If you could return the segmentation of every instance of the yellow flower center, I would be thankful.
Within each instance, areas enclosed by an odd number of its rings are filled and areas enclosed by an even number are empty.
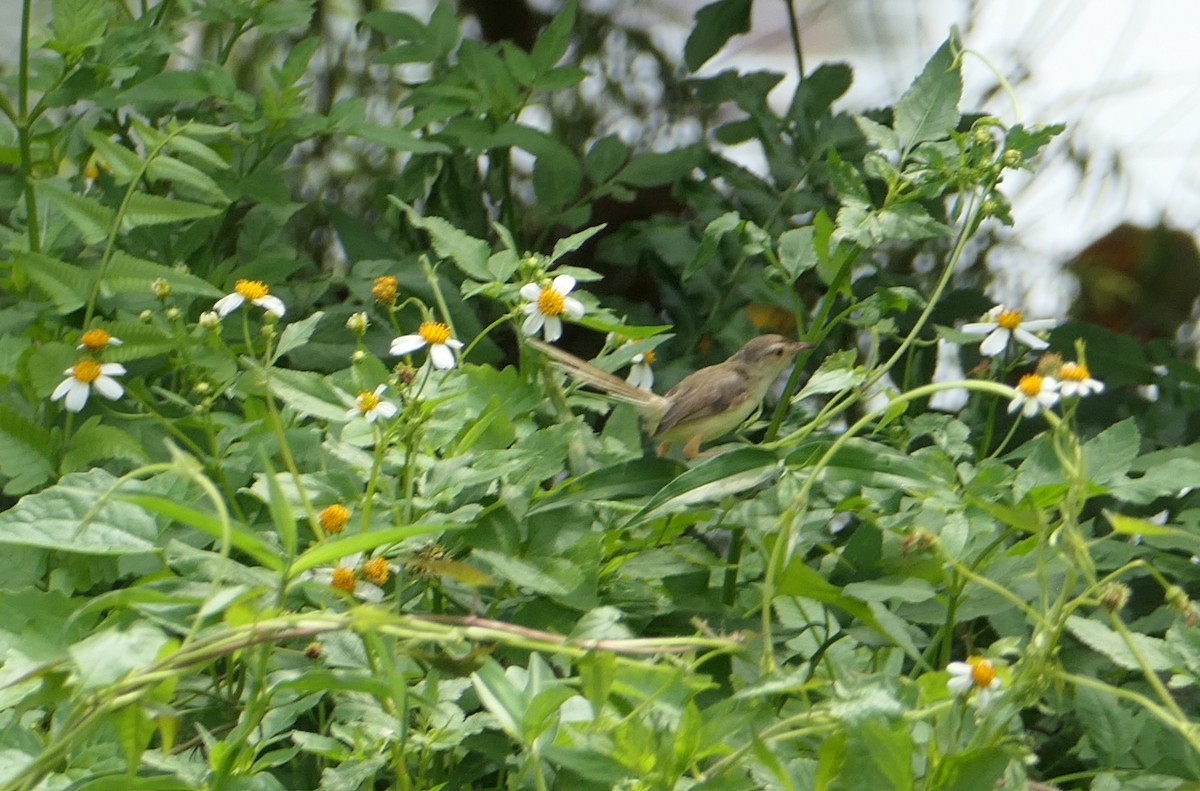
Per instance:
[[[235,289],[236,292],[247,299],[252,301],[264,298],[269,295],[269,289],[267,285],[261,281],[257,281],[241,279],[236,282]]]
[[[92,329],[84,333],[81,338],[81,344],[90,351],[97,351],[106,347],[112,341],[112,336],[106,331],[102,329]]]
[[[643,353],[643,358],[642,362],[646,365],[651,365],[655,364],[657,359],[656,354],[654,350],[650,350]]]
[[[379,406],[381,399],[380,395],[372,391],[363,391],[358,394],[357,399],[357,406],[359,411],[364,414],[371,412]]]
[[[544,315],[550,317],[556,317],[563,313],[565,309],[565,296],[551,287],[544,287],[538,297],[537,304],[539,311]]]
[[[353,570],[345,567],[339,566],[333,570],[331,577],[331,586],[344,591],[353,595],[357,582],[357,575]]]
[[[1025,374],[1019,381],[1018,388],[1022,393],[1028,397],[1034,397],[1038,395],[1042,392],[1044,379],[1041,375],[1035,374]]]
[[[1023,313],[1019,310],[1006,310],[999,313],[996,320],[999,327],[1011,331],[1017,329],[1023,320]]]
[[[397,298],[398,282],[396,277],[387,275],[377,277],[374,281],[372,288],[372,294],[377,301],[388,303],[392,302]]]
[[[99,363],[94,360],[88,359],[78,361],[74,366],[72,374],[75,379],[86,384],[92,384],[101,374],[101,367]]]
[[[85,166],[84,173],[86,179],[95,180],[99,175],[99,169],[94,163],[90,163]]]
[[[323,529],[329,533],[340,533],[344,528],[350,517],[351,513],[349,509],[340,504],[333,504],[323,509],[319,516],[319,521]]]
[[[1079,363],[1068,362],[1063,364],[1059,372],[1060,376],[1063,380],[1078,382],[1082,382],[1090,378],[1091,374],[1086,365]]]
[[[418,333],[431,345],[445,344],[451,337],[451,332],[449,327],[445,323],[430,321],[425,321],[419,326]]]
[[[383,557],[377,557],[363,563],[362,568],[363,576],[369,581],[380,586],[384,585],[390,577],[391,573],[388,563]]]
[[[989,688],[996,678],[997,674],[994,665],[988,660],[982,657],[971,657],[967,661],[972,668],[972,678],[975,685],[980,688],[984,689]]]

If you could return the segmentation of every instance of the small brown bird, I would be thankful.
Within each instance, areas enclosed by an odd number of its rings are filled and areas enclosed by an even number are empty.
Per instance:
[[[659,455],[665,454],[673,444],[684,441],[683,456],[690,459],[698,455],[701,444],[720,437],[735,429],[755,411],[776,379],[793,364],[798,353],[812,347],[809,343],[791,340],[779,335],[769,334],[752,339],[725,361],[699,370],[687,376],[662,396],[636,387],[624,380],[560,349],[532,338],[526,339],[532,346],[548,356],[555,365],[582,382],[598,389],[615,399],[632,404],[642,416],[647,430],[660,441]]]

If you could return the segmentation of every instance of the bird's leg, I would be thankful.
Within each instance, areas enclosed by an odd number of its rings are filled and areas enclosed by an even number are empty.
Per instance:
[[[700,445],[702,441],[702,436],[698,434],[689,439],[682,451],[684,459],[691,460],[700,455]]]

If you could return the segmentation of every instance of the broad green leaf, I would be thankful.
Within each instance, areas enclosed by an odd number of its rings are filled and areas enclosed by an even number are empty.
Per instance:
[[[330,385],[317,373],[280,368],[272,368],[269,375],[269,385],[272,393],[291,408],[303,414],[330,421],[343,422],[348,419],[348,407],[337,390]]]
[[[1125,535],[1138,536],[1167,536],[1181,534],[1183,531],[1161,525],[1146,519],[1126,516],[1106,509],[1103,513],[1115,532]]]
[[[69,652],[75,668],[75,674],[81,689],[90,690],[116,682],[132,672],[149,666],[157,660],[161,651],[168,645],[169,639],[163,631],[147,622],[141,621],[124,628],[110,628],[95,633],[70,647]]]
[[[540,206],[551,211],[556,211],[565,207],[580,196],[583,186],[583,170],[578,158],[565,147],[561,150],[554,149],[538,156],[533,170],[533,186]]]
[[[0,404],[0,474],[9,479],[4,483],[4,493],[10,495],[23,494],[51,479],[55,473],[55,460],[51,450],[56,445],[51,433],[19,413]]]
[[[1067,620],[1067,628],[1077,638],[1091,649],[1106,656],[1119,667],[1132,670],[1140,670],[1141,666],[1135,654],[1120,633],[1097,621],[1077,616],[1070,616]],[[1171,670],[1176,663],[1168,644],[1163,640],[1136,632],[1131,632],[1130,636],[1140,655],[1147,663],[1149,669],[1158,672]]]
[[[958,106],[962,92],[962,79],[959,65],[954,55],[959,43],[952,37],[945,42],[929,60],[921,73],[897,102],[894,111],[894,127],[907,153],[923,142],[945,138],[958,126],[959,118]]]
[[[94,130],[86,131],[85,136],[95,149],[100,165],[111,169],[114,180],[119,184],[126,184],[142,172],[144,160],[134,152]]]
[[[115,220],[115,214],[112,209],[91,198],[76,194],[60,183],[52,180],[41,180],[34,183],[38,196],[57,208],[81,233],[85,242],[90,245],[98,244],[107,238]]]
[[[178,159],[164,155],[159,155],[150,160],[146,171],[149,178],[154,181],[170,181],[177,189],[181,186],[188,188],[212,203],[223,206],[229,203],[230,199],[213,179],[201,170]]]
[[[129,229],[211,217],[221,213],[223,209],[199,203],[163,197],[135,191],[129,198],[123,218],[123,228]]]
[[[778,258],[781,266],[789,278],[795,279],[805,272],[816,267],[819,261],[813,242],[814,229],[811,226],[789,230],[780,235],[778,242]]]
[[[675,478],[679,471],[679,465],[669,460],[649,457],[623,462],[613,466],[599,469],[569,480],[535,501],[528,513],[533,514],[583,504],[600,504],[606,501],[622,501],[651,496],[658,492]]]
[[[120,250],[115,249],[106,268],[102,282],[112,293],[135,293],[148,294],[154,281],[160,279],[167,281],[173,293],[218,298],[222,296],[222,292],[205,280],[175,268],[137,257]]]
[[[630,149],[615,135],[609,135],[596,141],[588,151],[584,159],[584,166],[588,176],[594,184],[599,184],[605,182],[615,174],[627,161],[630,155]]]
[[[360,122],[344,126],[344,131],[349,134],[394,150],[411,152],[421,154],[451,154],[453,150],[443,143],[418,137],[410,132],[400,128]]]
[[[95,273],[79,266],[62,261],[43,254],[24,251],[13,252],[14,262],[21,266],[32,281],[51,298],[59,312],[63,314],[74,312],[85,305],[90,294]]]
[[[613,178],[625,184],[636,187],[646,187],[672,184],[681,179],[702,163],[708,152],[703,146],[695,145],[668,152],[651,152],[637,155]]]
[[[825,359],[796,398],[798,400],[815,395],[830,393],[838,393],[858,387],[866,378],[866,373],[861,367],[856,365],[857,353],[853,350],[846,350],[832,354]]]
[[[715,258],[722,238],[729,233],[740,233],[748,222],[737,213],[730,211],[709,222],[705,229],[700,243],[692,260],[685,268],[681,275],[682,279],[686,281],[702,269]]]
[[[550,23],[537,38],[530,53],[530,58],[535,69],[539,72],[545,72],[558,63],[566,53],[575,24],[577,12],[577,0],[568,0]]]
[[[1138,455],[1141,443],[1141,436],[1136,419],[1131,417],[1115,423],[1084,444],[1083,451],[1088,479],[1098,485],[1105,486],[1121,481],[1130,469]]]
[[[235,549],[252,557],[264,567],[276,571],[282,568],[279,549],[269,544],[250,529],[230,518],[228,529],[216,515],[170,498],[152,494],[134,493],[120,493],[116,498],[137,507],[163,516],[177,523],[191,527],[212,537],[219,546],[227,542]]]
[[[485,282],[491,279],[486,264],[491,253],[489,245],[485,241],[472,237],[443,219],[436,217],[424,217],[411,207],[394,196],[389,196],[389,200],[403,210],[412,225],[425,231],[429,234],[432,245],[438,256],[452,260],[465,275]]]
[[[1127,758],[1129,745],[1135,742],[1141,726],[1116,696],[1089,687],[1077,686],[1074,691],[1074,705],[1079,715],[1078,720],[1087,734],[1088,741],[1104,768],[1115,768]]]
[[[783,473],[778,457],[771,452],[755,447],[739,447],[704,461],[680,475],[664,488],[628,520],[627,525],[712,503],[774,481]]]
[[[584,579],[583,572],[567,559],[554,557],[535,557],[521,558],[494,551],[476,548],[471,555],[489,566],[498,578],[506,580],[523,589],[551,596],[565,596],[574,590]]]
[[[172,134],[165,143],[167,149],[214,170],[228,170],[230,165],[221,154],[202,142],[190,136],[183,134]],[[191,135],[200,135],[198,125],[190,123],[183,128]],[[231,137],[230,131],[222,127],[212,127],[221,138]]]
[[[509,679],[499,663],[489,657],[478,671],[472,674],[471,679],[475,690],[481,701],[503,729],[512,737],[519,739],[521,735],[520,723],[523,717],[526,706],[524,692]]]
[[[138,464],[148,462],[149,455],[136,435],[101,423],[98,415],[91,418],[82,425],[71,435],[62,463],[62,468],[66,473],[87,468],[99,459],[122,459]]]
[[[0,514],[0,543],[53,549],[64,552],[104,555],[115,555],[150,552],[156,550],[159,531],[155,518],[139,507],[111,496],[117,479],[103,469],[93,469],[87,472],[67,475],[56,484],[35,494],[25,496],[11,509]]]
[[[279,340],[272,357],[272,363],[276,362],[284,355],[306,344],[309,340],[324,315],[323,311],[317,311],[311,315],[301,320],[288,325],[281,332]]]
[[[695,71],[722,49],[732,36],[747,33],[750,29],[752,0],[717,0],[699,9],[696,13],[694,26],[685,44],[684,54],[685,62],[690,70]]]

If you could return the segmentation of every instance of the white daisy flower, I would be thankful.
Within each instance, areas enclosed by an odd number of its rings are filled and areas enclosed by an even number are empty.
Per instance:
[[[373,423],[379,418],[390,419],[397,414],[398,408],[392,403],[381,398],[386,385],[380,384],[374,391],[362,391],[357,395],[355,406],[347,412],[346,419],[352,419],[360,416]]]
[[[392,341],[390,349],[392,355],[407,355],[428,345],[430,360],[435,368],[445,370],[453,368],[456,363],[455,352],[463,347],[462,342],[451,337],[451,330],[444,322],[424,321],[419,327],[417,333],[397,337]]]
[[[1095,393],[1101,393],[1104,389],[1104,384],[1098,380],[1091,378],[1090,370],[1083,363],[1066,362],[1060,368],[1058,374],[1058,392],[1065,397],[1082,397]]]
[[[651,367],[656,360],[656,353],[651,350],[646,352],[637,354],[632,358],[630,370],[626,381],[636,387],[651,391],[654,380],[654,373]]]
[[[952,662],[946,667],[951,676],[946,685],[953,694],[967,695],[973,688],[977,690],[976,702],[979,707],[986,707],[1002,687],[1002,681],[998,678],[994,664],[984,657],[976,656],[968,658],[965,662]]]
[[[125,367],[117,363],[108,363],[102,364],[92,359],[83,359],[64,372],[69,377],[59,384],[53,392],[51,399],[55,401],[65,398],[64,405],[67,410],[73,412],[81,412],[87,401],[91,390],[95,389],[99,394],[110,400],[115,400],[121,397],[124,391],[122,385],[111,377],[127,373]]]
[[[1020,409],[1025,417],[1032,417],[1042,408],[1050,409],[1059,399],[1059,394],[1057,390],[1057,383],[1054,378],[1037,374],[1025,374],[1017,386],[1017,395],[1012,399],[1006,411],[1011,414]]]
[[[370,575],[360,568],[362,557],[361,552],[344,558],[335,566],[314,569],[311,573],[305,574],[304,577],[350,594],[361,600],[373,603],[381,601],[384,595],[382,588],[370,581]]]
[[[1055,319],[1045,319],[1026,321],[1021,310],[1009,309],[1002,305],[997,305],[986,314],[988,321],[967,324],[962,327],[963,333],[986,336],[980,345],[980,354],[990,357],[995,356],[1006,350],[1011,338],[1034,350],[1041,350],[1047,348],[1049,344],[1032,333],[1051,329],[1058,324]]]
[[[220,317],[224,317],[248,300],[255,305],[278,317],[282,317],[286,310],[283,302],[277,297],[269,295],[269,287],[261,281],[240,279],[235,283],[235,291],[219,299],[212,308]]]
[[[565,313],[569,318],[577,320],[585,314],[585,307],[580,301],[567,295],[575,288],[576,281],[573,277],[563,274],[554,278],[550,285],[544,286],[533,283],[526,284],[520,290],[520,296],[528,302],[522,308],[527,317],[522,326],[522,332],[527,335],[535,335],[540,329],[546,342],[554,342],[562,335],[562,324],[560,316]]]
[[[105,330],[97,328],[84,332],[77,347],[79,349],[86,349],[92,352],[98,352],[110,345],[117,346],[123,343],[120,339],[112,336]]]

